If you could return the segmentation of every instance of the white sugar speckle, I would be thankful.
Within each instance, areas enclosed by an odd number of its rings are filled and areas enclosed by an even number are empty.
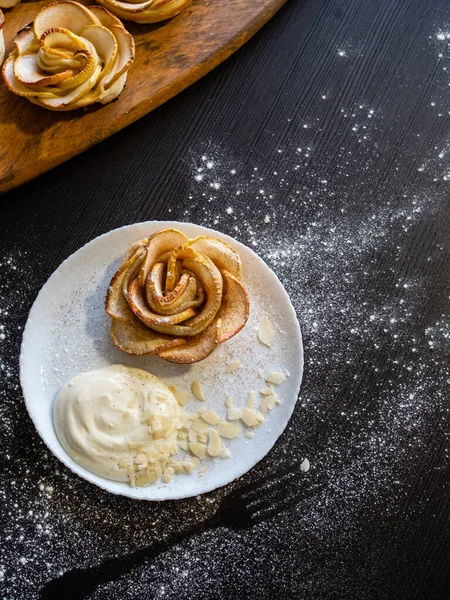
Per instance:
[[[308,472],[310,468],[310,461],[306,458],[305,458],[300,465],[300,468],[302,472]]]

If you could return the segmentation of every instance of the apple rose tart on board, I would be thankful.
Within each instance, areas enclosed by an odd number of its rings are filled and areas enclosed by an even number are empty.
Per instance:
[[[218,238],[201,236],[191,239],[176,229],[164,229],[145,239],[135,242],[128,250],[118,270],[112,278],[106,297],[105,310],[112,318],[111,332],[114,343],[124,352],[134,355],[157,355],[170,362],[186,364],[197,362],[205,358],[221,343],[236,335],[246,324],[249,314],[249,301],[247,292],[240,281],[242,277],[242,263],[236,250]]]
[[[5,46],[3,29],[4,23],[4,16],[1,10],[0,11],[0,65],[2,64],[4,59],[5,53]]]
[[[100,6],[85,7],[77,2],[55,2],[43,8],[37,15],[32,25],[21,30],[14,40],[15,47],[3,65],[2,74],[7,87],[13,92],[47,109],[63,111],[77,109],[97,102],[107,104],[117,97],[124,87],[128,70],[134,59],[135,47],[133,38],[125,29],[119,19]]]
[[[118,0],[97,0],[99,4],[105,7],[123,20],[130,20],[139,23],[153,23],[169,19],[180,13],[192,0],[130,0],[126,2]]]

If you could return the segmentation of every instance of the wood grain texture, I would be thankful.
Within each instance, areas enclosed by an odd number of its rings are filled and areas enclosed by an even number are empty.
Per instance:
[[[106,106],[97,105],[81,110],[59,113],[46,110],[10,93],[3,83],[0,87],[0,193],[12,188],[46,171],[115,133],[165,102],[196,81],[232,54],[269,20],[270,18],[287,0],[196,0],[171,21],[155,25],[139,25],[125,21],[126,28],[134,35],[136,46],[136,59],[129,72],[126,86],[118,100]],[[44,0],[36,2],[23,2],[6,14],[5,37],[7,52],[11,51],[13,38],[19,30],[32,21],[38,10],[54,0]],[[81,0],[88,6],[90,0]]]

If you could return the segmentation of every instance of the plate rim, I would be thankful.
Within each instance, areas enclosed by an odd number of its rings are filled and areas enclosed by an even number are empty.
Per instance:
[[[177,221],[140,221],[128,224],[112,229],[93,238],[66,257],[50,275],[41,287],[30,309],[23,331],[19,359],[19,380],[26,409],[33,425],[42,440],[53,456],[73,473],[93,485],[111,494],[137,500],[155,502],[186,499],[212,492],[230,484],[245,475],[268,455],[287,428],[298,401],[304,373],[304,349],[301,329],[298,317],[289,295],[278,276],[254,250],[245,244],[227,234],[196,223]],[[287,300],[287,307],[293,316],[297,331],[300,349],[299,360],[299,374],[297,396],[284,426],[278,436],[274,438],[269,447],[250,467],[240,474],[226,482],[220,483],[200,492],[175,495],[165,498],[136,497],[126,493],[127,488],[124,484],[124,491],[110,489],[107,485],[92,478],[95,474],[77,464],[79,472],[64,458],[67,453],[59,442],[64,452],[60,457],[51,446],[45,434],[34,420],[27,396],[25,377],[25,373],[29,358],[26,354],[27,341],[31,338],[31,329],[33,321],[33,313],[38,310],[48,284],[57,277],[60,270],[63,266],[88,247],[113,233],[140,226],[148,226],[158,225],[162,228],[192,226],[200,228],[205,231],[217,234],[231,244],[236,243],[243,246],[252,253],[254,258],[266,268],[277,281]],[[54,427],[53,414],[51,418]],[[105,478],[105,482],[110,481]]]

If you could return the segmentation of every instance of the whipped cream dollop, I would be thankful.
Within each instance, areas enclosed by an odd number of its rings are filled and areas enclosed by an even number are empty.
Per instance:
[[[63,387],[56,399],[54,414],[55,428],[60,441],[67,453],[79,464],[90,471],[106,478],[119,481],[131,481],[132,485],[148,485],[169,471],[169,475],[173,472],[170,466],[172,456],[178,453],[177,442],[178,431],[181,427],[180,407],[170,390],[159,378],[143,370],[122,365],[113,365],[82,374],[74,378]]]

